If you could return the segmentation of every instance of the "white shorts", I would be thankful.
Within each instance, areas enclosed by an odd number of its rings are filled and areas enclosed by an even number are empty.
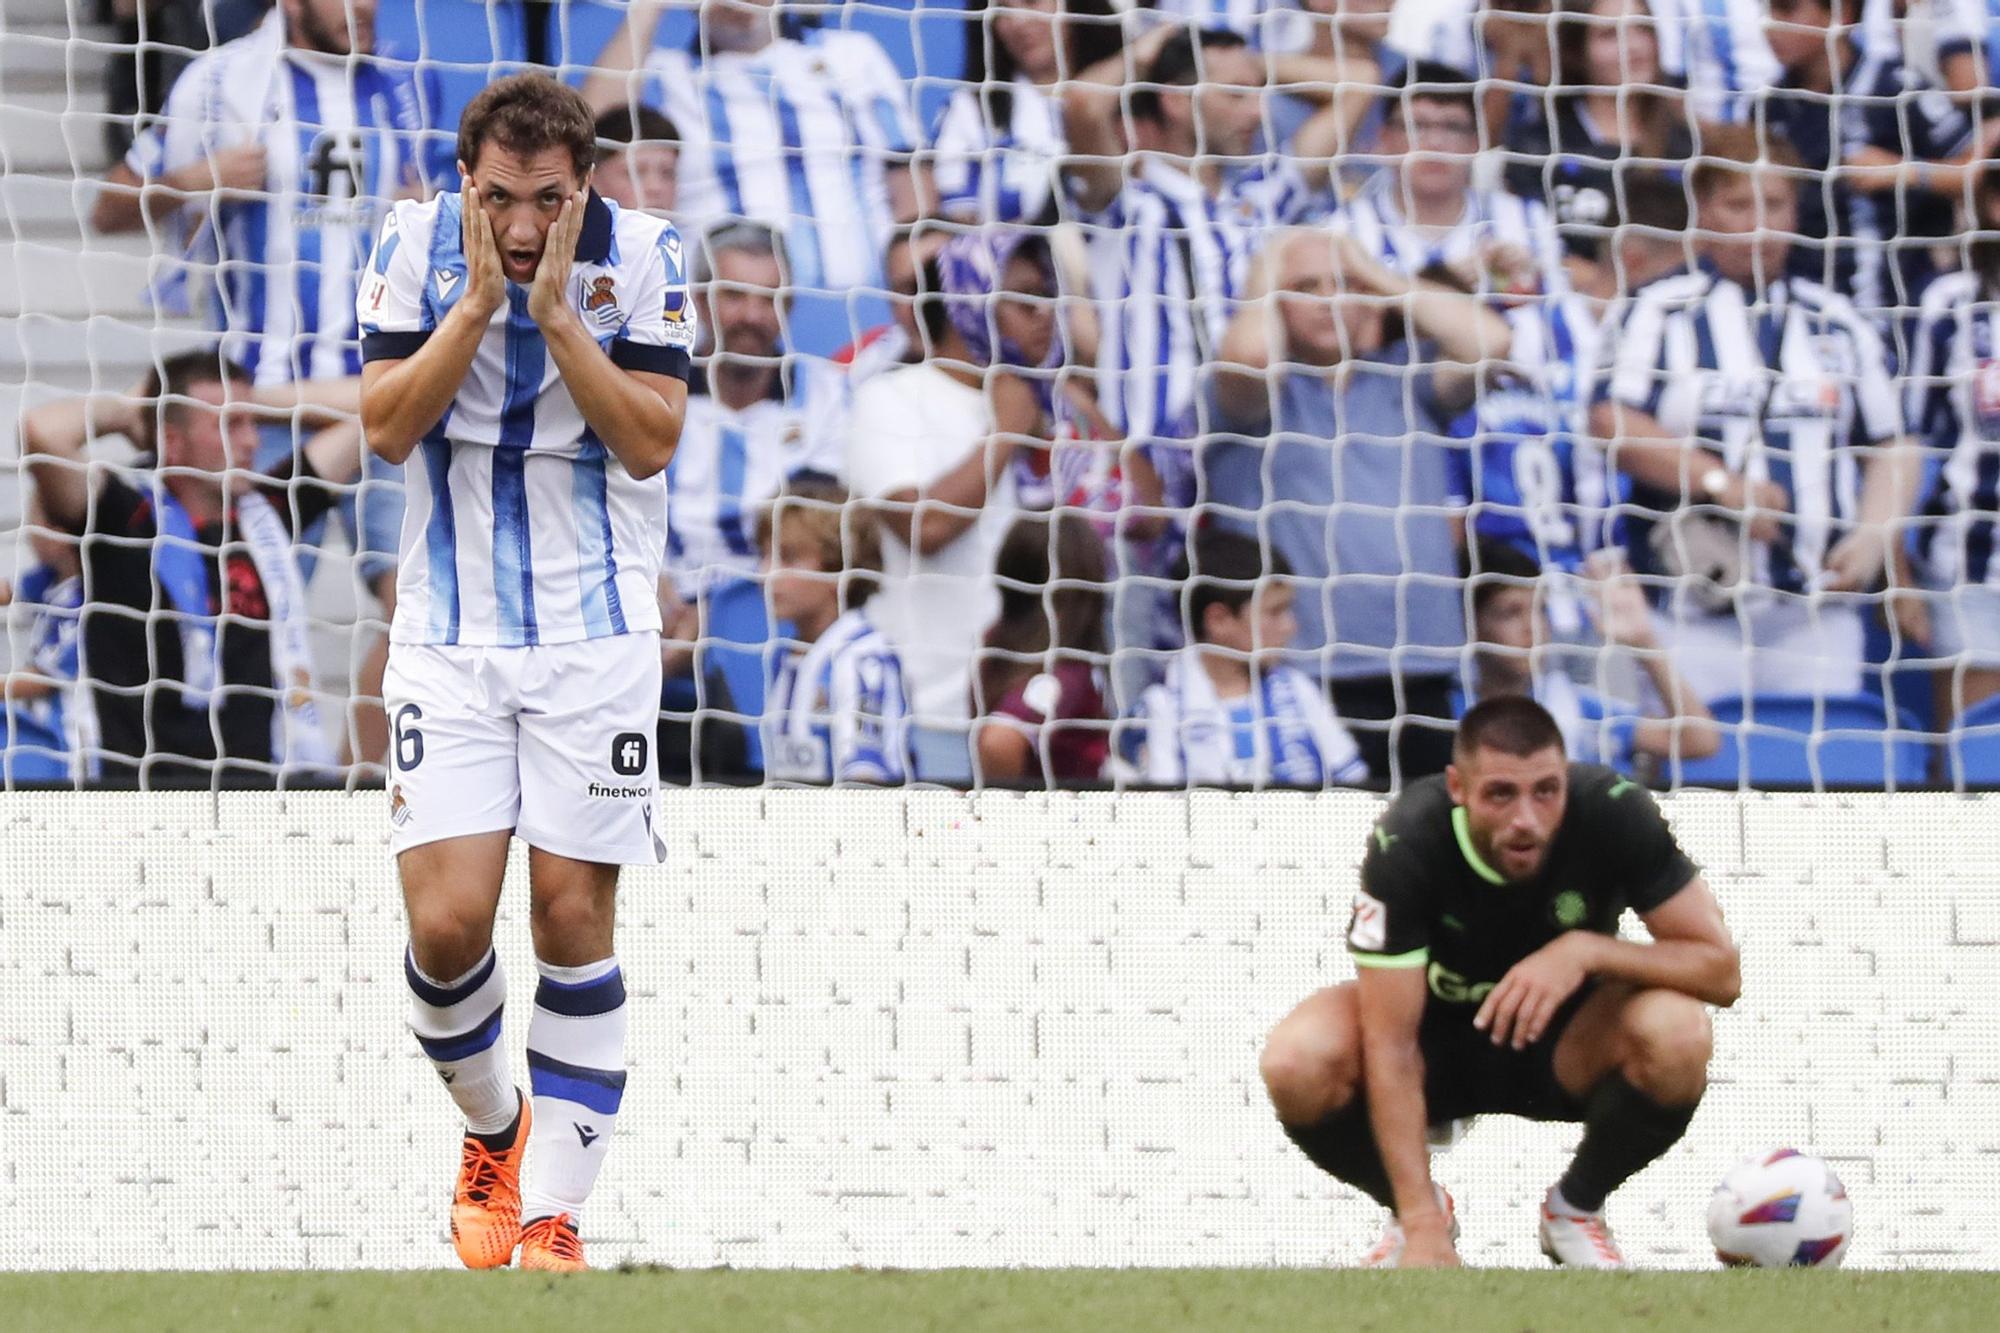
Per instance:
[[[567,858],[602,864],[657,864],[666,853],[657,833],[655,743],[661,686],[660,635],[649,631],[556,645],[525,647],[391,645],[383,695],[391,730],[389,794],[392,848],[397,852],[449,838],[509,829],[530,845]]]

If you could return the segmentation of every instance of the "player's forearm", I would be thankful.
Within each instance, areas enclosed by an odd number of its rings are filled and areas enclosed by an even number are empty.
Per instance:
[[[579,91],[596,114],[637,103],[637,82],[633,75],[644,63],[654,44],[658,26],[664,15],[664,7],[657,4],[633,4],[625,20],[599,52]]]
[[[416,352],[378,375],[365,373],[359,410],[369,449],[386,460],[400,465],[413,453],[418,443],[440,422],[462,386],[491,316],[482,319],[476,309],[460,302]]]
[[[1723,466],[1720,456],[1671,435],[1649,414],[1624,404],[1607,401],[1592,409],[1592,431],[1607,444],[1607,454],[1613,466],[1640,484],[1683,497],[1698,495],[1697,480],[1710,469]]]
[[[593,432],[634,478],[642,480],[663,471],[671,460],[681,432],[683,414],[618,367],[577,319],[570,317],[543,329],[544,340],[570,395]]]
[[[1914,511],[1922,476],[1923,460],[1921,449],[1908,437],[1898,437],[1875,453],[1866,468],[1859,508],[1861,523],[1886,527],[1907,517]]]
[[[1714,1005],[1728,1008],[1741,994],[1740,956],[1732,945],[1696,940],[1669,939],[1640,943],[1600,936],[1595,941],[1586,969],[1591,976],[1628,982],[1640,987],[1673,990]]]
[[[1426,1133],[1427,1113],[1423,1088],[1424,1062],[1413,1036],[1388,1039],[1364,1039],[1364,1085],[1375,1142],[1393,1191],[1396,1216],[1405,1224],[1440,1212],[1430,1173]]]

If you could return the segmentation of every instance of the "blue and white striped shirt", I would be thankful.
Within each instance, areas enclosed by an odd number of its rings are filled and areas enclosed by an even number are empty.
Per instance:
[[[791,641],[774,661],[763,726],[768,775],[773,779],[800,782],[902,782],[908,775],[909,710],[901,663],[893,646],[859,608],[844,613],[810,646]]]
[[[664,475],[635,480],[585,422],[528,308],[528,289],[510,282],[457,397],[405,467],[407,502],[400,544],[397,605],[390,638],[397,643],[517,646],[568,642],[660,628],[657,584],[665,547],[666,487]],[[585,211],[569,292],[579,316],[618,367],[687,378],[696,327],[680,238],[670,223],[608,203],[592,193]],[[415,353],[466,290],[460,194],[447,192],[426,203],[400,202],[387,218],[358,301],[367,360],[399,360]]]
[[[688,601],[727,579],[754,576],[760,563],[756,534],[758,511],[793,473],[808,469],[839,477],[839,457],[824,450],[833,440],[810,429],[805,412],[777,397],[766,398],[739,411],[730,408],[694,385],[689,393],[680,441],[667,471],[669,496],[667,568],[679,596]]]
[[[1822,571],[1825,556],[1858,514],[1862,467],[1858,450],[1902,436],[1903,416],[1881,337],[1847,299],[1816,283],[1785,276],[1755,294],[1706,266],[1650,284],[1631,299],[1620,324],[1606,333],[1607,358],[1594,397],[1647,412],[1669,432],[1717,453],[1731,471],[1782,486],[1791,498],[1792,518],[1780,543],[1751,543],[1745,579],[1784,591],[1805,592]],[[1651,525],[1643,513],[1634,513],[1630,534],[1634,567],[1657,573],[1647,540]],[[1689,498],[1638,489],[1634,502],[1666,511],[1680,508]]]
[[[357,375],[361,364],[354,301],[376,228],[390,199],[417,194],[424,181],[426,106],[436,107],[436,93],[420,87],[409,66],[378,58],[339,57],[287,47],[281,10],[275,9],[252,33],[198,56],[173,85],[161,119],[136,138],[125,162],[143,180],[152,180],[225,149],[259,143],[267,154],[266,194],[224,201],[197,232],[193,211],[182,214],[187,260],[218,262],[217,324],[228,332],[224,348],[263,384]]]
[[[1434,265],[1477,262],[1487,244],[1501,244],[1520,249],[1534,258],[1546,291],[1566,290],[1560,242],[1545,205],[1505,191],[1468,190],[1460,220],[1448,230],[1424,228],[1408,220],[1402,206],[1400,173],[1385,167],[1331,217],[1330,226],[1337,232],[1353,235],[1367,250],[1397,272],[1412,276]]]
[[[646,65],[653,77],[647,99],[666,113],[683,134],[678,170],[678,210],[697,236],[725,218],[752,218],[784,231],[793,284],[832,291],[880,284],[880,254],[893,223],[886,178],[889,159],[905,157],[918,147],[918,135],[902,80],[880,45],[864,34],[814,28],[801,41],[781,37],[753,54],[656,48]]]
[[[1310,206],[1311,191],[1295,167],[1281,160],[1230,175],[1220,197],[1213,197],[1187,172],[1158,157],[1149,157],[1106,210],[1089,218],[1092,289],[1102,311],[1099,368],[1105,383],[1104,404],[1112,420],[1134,442],[1189,439],[1203,433],[1201,373],[1219,347],[1237,299],[1247,286],[1253,260],[1275,229],[1296,221]]]
[[[933,140],[932,162],[941,215],[957,221],[1038,223],[1047,217],[1054,203],[1057,166],[1069,147],[1059,101],[1023,76],[1010,84],[1007,124],[989,124],[987,104],[978,87],[964,87],[955,93],[941,118]]]
[[[2000,300],[1969,271],[1938,278],[1923,301],[1907,390],[1907,414],[1911,429],[1923,444],[1944,454],[1944,461],[1918,534],[1919,555],[1938,582],[2000,585],[2000,561],[1994,561],[1996,522],[2000,522]]]

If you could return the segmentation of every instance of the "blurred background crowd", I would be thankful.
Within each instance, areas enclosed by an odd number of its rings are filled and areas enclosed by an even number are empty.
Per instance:
[[[700,344],[670,490],[659,766],[669,781],[1306,786],[1401,783],[1445,766],[1454,717],[1483,696],[1530,693],[1557,715],[1573,753],[1660,783],[1978,784],[2000,780],[2000,350],[2000,167],[1991,0],[881,0],[874,4],[111,0],[87,27],[59,2],[9,2],[0,51],[0,134],[10,246],[16,450],[0,452],[0,595],[11,618],[0,772],[10,784],[366,781],[397,744],[378,702],[402,511],[397,470],[369,458],[359,432],[355,290],[388,203],[459,186],[451,146],[459,107],[497,71],[546,64],[601,112],[596,189],[615,205],[671,216],[689,247]],[[109,296],[95,257],[138,260],[144,280]]]

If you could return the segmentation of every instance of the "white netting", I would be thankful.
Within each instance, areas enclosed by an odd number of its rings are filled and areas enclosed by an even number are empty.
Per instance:
[[[13,586],[6,781],[216,781],[219,748],[236,778],[362,781],[378,776],[390,741],[375,699],[400,500],[393,468],[355,477],[352,295],[386,197],[456,186],[451,138],[469,96],[507,70],[544,63],[611,114],[605,154],[599,186],[669,211],[690,243],[709,334],[676,468],[664,619],[695,651],[670,661],[660,751],[668,776],[731,781],[880,775],[881,765],[790,743],[770,684],[801,624],[760,575],[757,513],[789,472],[829,473],[850,495],[839,564],[879,537],[887,576],[871,613],[905,675],[908,718],[868,691],[829,730],[889,739],[892,779],[1285,785],[1397,780],[1436,767],[1454,710],[1481,693],[1533,690],[1564,723],[1574,748],[1668,783],[1984,784],[2000,769],[1985,698],[2000,684],[2000,599],[1989,590],[2000,398],[1987,305],[1999,275],[1977,169],[1994,140],[1981,0],[1921,4],[1431,3],[590,4],[304,4],[291,30],[252,1],[11,0],[0,19],[0,421],[35,410],[0,466],[0,571]],[[307,608],[285,618],[271,560],[232,514],[223,606],[200,604],[214,558],[147,564],[154,520],[103,487],[150,483],[131,462],[131,433],[204,416],[199,391],[156,408],[134,389],[222,332],[268,402],[259,463],[338,461],[335,514],[293,492]],[[1235,603],[1283,559],[1297,624]],[[66,589],[79,529],[125,557]],[[211,681],[190,679],[220,609],[224,647]],[[1286,634],[1296,676],[1246,664]],[[1013,519],[1054,509],[1071,519],[1004,543]],[[931,327],[894,299],[939,280]],[[783,254],[760,254],[743,218],[777,228]],[[1251,554],[1196,542],[1220,529],[1246,535]],[[1584,562],[1597,550],[1625,551],[1629,577]]]

